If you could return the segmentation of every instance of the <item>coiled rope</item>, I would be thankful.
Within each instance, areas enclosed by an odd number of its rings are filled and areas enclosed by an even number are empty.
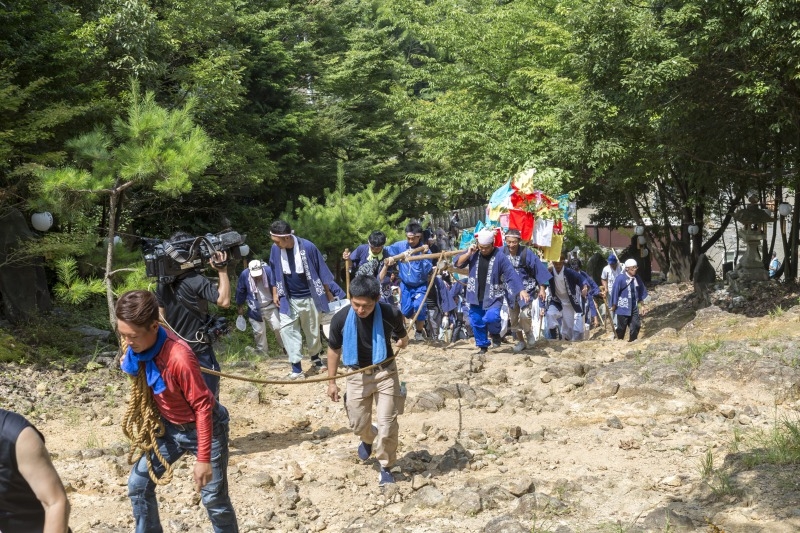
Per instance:
[[[146,378],[145,363],[140,362],[139,371],[132,381],[127,409],[122,422],[122,429],[125,436],[131,443],[131,448],[128,454],[129,464],[135,464],[143,455],[147,458],[148,473],[151,480],[158,485],[165,485],[171,482],[173,475],[172,465],[167,462],[159,450],[157,439],[165,434],[165,426],[154,400]],[[156,476],[153,467],[152,460],[154,456],[165,468],[165,472],[160,478]]]

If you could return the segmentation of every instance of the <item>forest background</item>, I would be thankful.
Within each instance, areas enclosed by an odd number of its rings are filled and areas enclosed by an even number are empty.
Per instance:
[[[269,222],[282,215],[295,223],[298,234],[316,241],[329,256],[365,241],[370,230],[384,226],[399,230],[407,217],[485,203],[489,194],[521,169],[537,167],[537,185],[547,193],[569,192],[597,209],[595,223],[614,227],[647,222],[649,239],[686,242],[696,256],[711,247],[751,193],[778,218],[777,204],[800,186],[800,4],[789,0],[740,0],[735,2],[602,0],[558,1],[322,0],[310,2],[230,0],[3,0],[0,11],[0,210],[52,211],[57,225],[29,250],[58,269],[62,292],[80,302],[79,277],[106,279],[109,294],[144,283],[141,256],[131,236],[165,238],[178,229],[199,235],[229,226],[244,234],[256,257],[267,257]],[[794,208],[785,242],[784,276],[797,276],[798,210]],[[127,249],[106,256],[115,234],[122,234]],[[655,252],[664,272],[670,257]],[[697,236],[686,231],[691,223],[701,226]],[[781,248],[772,240],[765,252]]]

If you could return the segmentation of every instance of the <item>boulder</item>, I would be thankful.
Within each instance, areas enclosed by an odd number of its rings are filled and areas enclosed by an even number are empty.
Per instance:
[[[692,520],[686,516],[678,513],[671,509],[665,507],[657,509],[649,513],[642,524],[647,531],[664,531],[666,530],[678,532],[688,532],[696,530]]]
[[[519,521],[508,515],[503,515],[489,521],[484,528],[484,533],[527,533],[531,530],[522,525]]]

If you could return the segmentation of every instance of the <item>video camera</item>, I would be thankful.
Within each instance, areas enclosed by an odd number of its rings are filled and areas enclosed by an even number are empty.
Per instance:
[[[204,262],[210,261],[216,251],[228,251],[228,260],[219,266],[224,266],[231,259],[240,259],[242,255],[240,248],[245,242],[246,235],[240,235],[237,231],[227,230],[216,234],[210,234],[173,241],[143,238],[142,245],[147,276],[156,278],[163,283],[171,283],[183,274],[189,271],[202,266]]]
[[[231,332],[231,326],[228,322],[226,317],[213,315],[209,317],[209,321],[205,324],[203,332],[205,336],[204,340],[208,343],[211,344]]]

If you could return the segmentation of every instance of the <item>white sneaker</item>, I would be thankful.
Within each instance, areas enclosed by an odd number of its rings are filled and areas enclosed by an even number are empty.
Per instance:
[[[527,345],[525,341],[520,340],[514,345],[513,350],[514,353],[518,353],[526,349]]]
[[[302,372],[290,372],[286,377],[287,379],[292,380],[305,379],[306,375]]]
[[[526,347],[527,349],[531,349],[535,347],[536,339],[534,339],[532,335],[531,336],[527,338]]]
[[[423,333],[419,331],[418,330],[415,334],[415,341],[424,341],[425,339],[425,337]]]

